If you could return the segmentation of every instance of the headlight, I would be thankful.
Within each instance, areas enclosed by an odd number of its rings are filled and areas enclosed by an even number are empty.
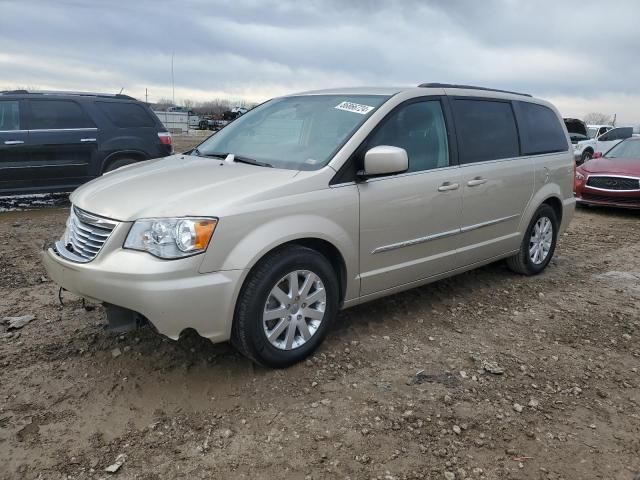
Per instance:
[[[217,224],[217,219],[213,218],[156,218],[137,220],[132,227],[125,241],[124,248],[148,252],[155,256],[166,259],[174,259],[194,255],[205,251],[210,241]]]
[[[575,179],[579,181],[583,181],[585,178],[585,176],[579,172],[576,171],[575,175]]]

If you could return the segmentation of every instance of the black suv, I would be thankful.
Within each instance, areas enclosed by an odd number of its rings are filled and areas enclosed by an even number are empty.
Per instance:
[[[18,194],[69,191],[91,179],[116,168],[139,161],[166,156],[173,152],[171,136],[147,105],[128,96],[90,93],[54,92],[32,92],[19,90],[0,92],[0,194]]]

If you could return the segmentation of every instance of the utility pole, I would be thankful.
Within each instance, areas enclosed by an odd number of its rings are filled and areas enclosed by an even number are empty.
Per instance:
[[[145,103],[149,104],[148,103],[148,90],[149,89],[145,88]]]
[[[172,89],[172,102],[174,106],[175,104],[175,93],[174,74],[174,59],[175,51],[172,52],[171,63],[171,69]]]

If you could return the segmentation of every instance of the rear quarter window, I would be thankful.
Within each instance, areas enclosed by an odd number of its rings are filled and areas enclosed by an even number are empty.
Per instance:
[[[452,102],[455,124],[458,139],[459,161],[464,164],[515,157],[519,157],[519,139],[513,110],[510,102],[454,98]]]
[[[116,127],[123,128],[150,127],[155,127],[156,124],[150,113],[142,106],[136,103],[116,102],[95,102],[98,107]]]
[[[543,105],[525,102],[515,102],[517,116],[522,150],[522,155],[530,155],[561,152],[568,151],[568,145],[565,134],[559,119],[555,113],[549,108]]]

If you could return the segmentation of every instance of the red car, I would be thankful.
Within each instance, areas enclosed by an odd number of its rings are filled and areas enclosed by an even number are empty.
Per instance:
[[[576,168],[574,187],[574,192],[578,203],[596,205],[601,205],[628,208],[640,208],[640,137],[631,137],[618,144],[603,155],[596,152],[593,159],[588,161]]]

